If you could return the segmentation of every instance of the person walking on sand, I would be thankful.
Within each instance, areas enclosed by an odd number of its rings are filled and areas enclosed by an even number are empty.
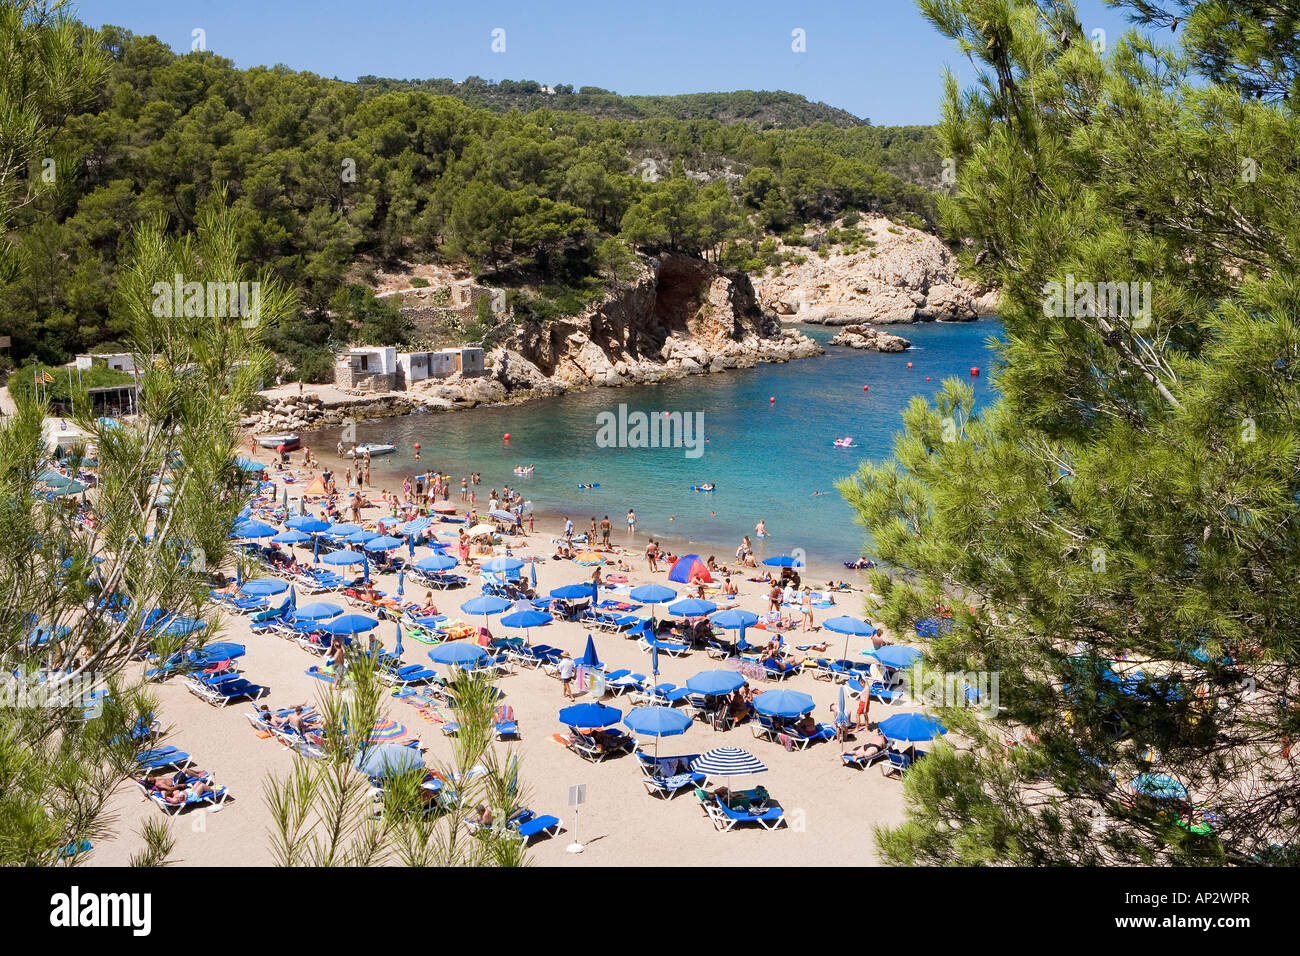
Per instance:
[[[633,509],[629,508],[627,515],[627,525],[629,534],[634,534],[635,532],[636,517]]]
[[[645,552],[649,567],[650,572],[658,572],[659,568],[657,563],[658,553],[658,545],[652,538],[647,544]]]
[[[576,676],[576,665],[568,651],[564,651],[558,666],[557,675],[561,682],[563,695],[566,699],[573,700],[572,682]]]

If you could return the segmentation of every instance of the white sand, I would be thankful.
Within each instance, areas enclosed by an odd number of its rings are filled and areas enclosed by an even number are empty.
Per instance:
[[[792,826],[773,831],[747,826],[719,834],[688,790],[669,802],[646,792],[635,760],[629,755],[591,764],[554,741],[551,735],[565,730],[556,715],[565,704],[559,683],[539,670],[521,669],[497,681],[518,718],[522,741],[494,744],[520,755],[520,774],[534,811],[560,816],[566,829],[558,838],[533,842],[530,855],[539,865],[875,864],[871,824],[902,821],[902,785],[896,777],[884,778],[878,765],[863,772],[843,767],[837,743],[818,743],[794,752],[752,735],[749,724],[718,733],[698,721],[682,736],[661,739],[658,752],[665,756],[731,745],[751,751],[769,767],[768,773],[733,781],[740,788],[762,784],[783,807]],[[273,741],[257,738],[244,715],[252,708],[247,701],[216,709],[189,693],[178,678],[156,687],[167,743],[184,749],[231,791],[232,799],[219,811],[190,811],[173,818],[177,861],[192,865],[265,865],[272,862],[268,836],[271,824],[263,793],[264,781],[285,774],[296,756]],[[275,707],[319,700],[330,688],[304,672],[320,659],[281,637],[251,634],[243,617],[225,614],[219,638],[246,644],[248,653],[237,662],[247,678],[272,690],[262,701]],[[109,803],[116,818],[114,838],[97,842],[88,864],[123,865],[138,848],[141,821],[165,815],[127,780]],[[648,673],[651,662],[637,642],[603,632],[591,632],[606,668]],[[422,721],[413,706],[390,698],[387,712],[422,740],[431,757],[450,759],[451,749],[439,726]],[[829,705],[838,700],[838,686],[803,673],[779,684],[762,682],[756,692],[781,686],[806,692],[817,702],[816,718],[829,721]],[[559,622],[531,631],[531,641],[562,647],[578,658],[586,647],[587,627]],[[660,654],[661,680],[681,684],[694,673],[725,666],[699,650],[679,659]],[[549,559],[538,564],[539,591],[589,579],[591,569]],[[569,785],[587,784],[587,803],[582,807],[577,834],[587,851],[578,856],[564,852],[573,837],[574,811],[566,805]],[[476,582],[468,587],[434,594],[440,610],[458,618],[460,604],[478,594]],[[740,606],[760,613],[766,609],[766,586],[739,580]],[[840,656],[845,638],[824,630],[812,635],[786,633],[787,646],[828,640],[830,656]],[[666,581],[666,572],[651,576],[642,557],[628,553],[631,585]],[[839,595],[840,608],[816,611],[816,617],[863,613],[861,593]],[[429,646],[407,638],[403,658],[447,671],[426,658]],[[550,555],[550,529],[538,526],[530,548],[516,553]],[[872,719],[914,708],[872,704]],[[395,625],[385,621],[375,633],[393,649]],[[394,595],[396,577],[377,576],[375,586]],[[870,642],[855,638],[848,643],[853,658]],[[607,697],[604,702],[628,711],[629,699]],[[423,587],[407,587],[407,598],[423,596]],[[343,601],[327,594],[298,599]],[[492,626],[497,635],[519,633]]]

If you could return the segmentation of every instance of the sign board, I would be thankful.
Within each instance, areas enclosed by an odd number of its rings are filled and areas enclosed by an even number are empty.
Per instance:
[[[568,806],[577,806],[585,803],[586,795],[586,784],[574,785],[569,788],[568,801]]]

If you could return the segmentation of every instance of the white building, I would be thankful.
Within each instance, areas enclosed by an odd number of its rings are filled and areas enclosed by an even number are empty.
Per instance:
[[[135,369],[133,356],[129,353],[106,353],[102,354],[80,354],[75,357],[75,367],[82,371],[88,371],[97,364],[112,370],[128,373],[134,373]]]

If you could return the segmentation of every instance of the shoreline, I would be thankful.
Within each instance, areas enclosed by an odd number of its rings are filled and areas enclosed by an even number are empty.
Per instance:
[[[636,532],[629,537],[623,514],[613,514],[614,529],[611,535],[611,546],[625,550],[625,560],[636,570],[646,571],[645,546],[651,538],[676,555],[696,553],[703,561],[714,555],[720,566],[726,566],[737,583],[772,569],[759,563],[758,569],[738,566],[735,556],[739,541],[728,544],[722,541],[649,529],[639,524]],[[855,595],[869,593],[863,570],[846,568],[822,561],[808,560],[800,575],[817,589],[830,581],[842,581],[852,585]],[[533,501],[535,531],[522,537],[536,549],[539,539],[549,548],[561,535],[567,513],[543,502]],[[398,469],[383,467],[383,457],[372,459],[375,481],[365,489],[369,495],[378,495],[381,491],[400,492],[405,475]],[[338,477],[353,463],[351,459],[339,457],[332,448],[322,453],[313,451],[313,456]],[[593,515],[574,510],[567,514],[574,522],[577,535],[585,532]],[[243,456],[272,466],[276,453],[258,446],[256,453]],[[319,475],[323,469],[304,472],[301,466],[301,453],[291,453],[290,467],[296,474]],[[454,478],[449,499],[462,515],[467,505],[460,501],[457,483]],[[482,484],[474,487],[480,500],[495,483],[485,478]],[[363,522],[380,516],[372,509],[362,514]],[[460,525],[448,523],[444,527],[453,531]],[[485,509],[485,501],[476,501],[476,508]],[[290,490],[290,506],[297,500]],[[439,522],[435,522],[434,529],[443,530]],[[594,516],[599,521],[604,511]],[[273,478],[278,473],[268,470]]]

